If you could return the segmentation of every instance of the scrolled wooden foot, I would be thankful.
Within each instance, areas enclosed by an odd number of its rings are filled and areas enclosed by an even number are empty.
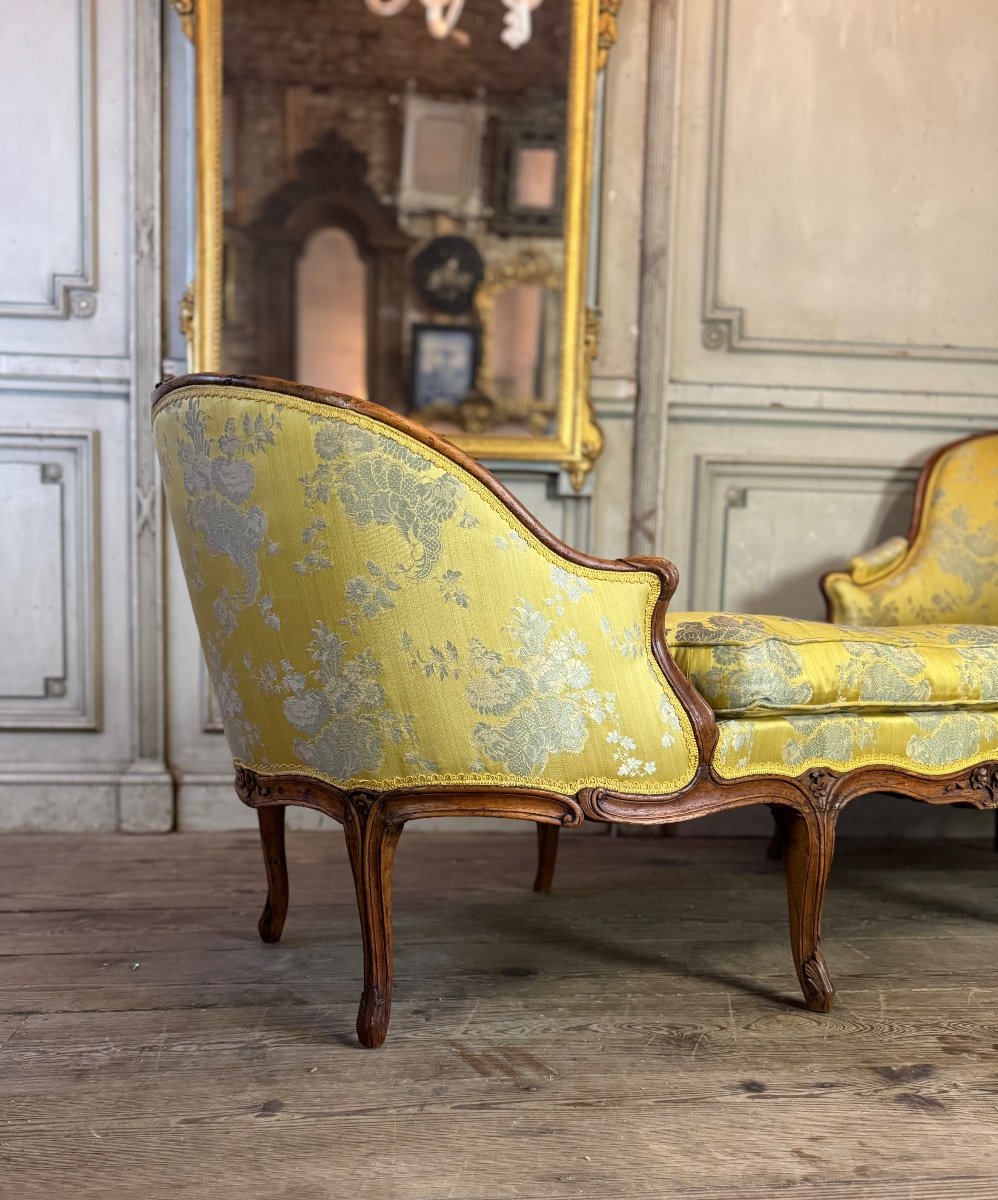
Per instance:
[[[391,1006],[391,996],[374,987],[363,992],[358,1012],[356,1027],[359,1040],[365,1048],[376,1048],[381,1046],[386,1039],[390,1020]]]
[[[268,896],[258,926],[260,937],[266,943],[277,943],[281,937],[288,909],[289,887],[285,851],[285,810],[283,806],[262,807],[257,809],[263,854],[268,884]]]
[[[361,1045],[370,1048],[381,1047],[387,1035],[391,1010],[393,957],[392,952],[392,873],[395,850],[403,826],[387,821],[385,796],[351,792],[345,799],[343,818],[347,845],[356,888],[364,955],[364,988],[358,1012],[356,1028]]]
[[[533,886],[534,892],[547,893],[551,891],[555,867],[560,829],[558,825],[537,822],[538,858],[537,870]]]
[[[822,914],[826,885],[834,853],[836,807],[829,803],[802,811],[788,807],[774,806],[773,810],[777,820],[784,849],[792,953],[806,1007],[812,1011],[827,1012],[833,1007],[835,991],[822,954],[820,943]]]
[[[835,994],[821,951],[819,949],[812,957],[803,963],[801,975],[806,1008],[816,1012],[829,1012],[833,1006]]]

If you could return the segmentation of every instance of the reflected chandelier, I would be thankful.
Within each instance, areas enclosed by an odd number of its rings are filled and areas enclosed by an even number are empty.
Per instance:
[[[542,0],[501,0],[506,10],[501,40],[512,49],[518,49],[530,40],[532,32],[532,13],[540,4]],[[462,13],[465,0],[421,0],[426,12],[427,29],[434,38],[443,39],[454,33],[456,25]],[[409,0],[365,0],[366,7],[374,14],[384,17],[394,16],[407,7]]]

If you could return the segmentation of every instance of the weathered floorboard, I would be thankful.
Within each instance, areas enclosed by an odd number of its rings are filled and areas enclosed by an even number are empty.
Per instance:
[[[255,928],[266,887],[256,835],[198,834],[161,837],[5,836],[0,846],[0,1199],[39,1200],[182,1197],[395,1200],[661,1200],[730,1197],[740,1200],[997,1200],[998,1192],[998,860],[985,844],[880,847],[841,845],[830,887],[824,944],[840,1002],[826,1017],[802,1009],[790,959],[781,868],[764,860],[761,841],[563,838],[552,896],[532,894],[533,843],[521,837],[433,834],[402,840],[396,879],[396,1002],[390,1038],[381,1051],[358,1050],[352,1024],[361,984],[360,946],[348,864],[338,835],[290,833],[291,908],[283,942],[263,946]]]

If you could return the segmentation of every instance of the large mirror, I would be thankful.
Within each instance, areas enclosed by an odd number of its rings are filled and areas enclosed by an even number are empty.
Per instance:
[[[603,442],[588,400],[589,363],[596,341],[595,318],[586,299],[599,71],[615,35],[613,0],[343,0],[174,0],[196,48],[198,191],[196,273],[188,318],[193,369],[281,376],[373,399],[444,433],[478,458],[557,461],[580,487]]]

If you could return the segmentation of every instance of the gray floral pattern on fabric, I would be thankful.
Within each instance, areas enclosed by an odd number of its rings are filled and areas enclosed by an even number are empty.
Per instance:
[[[983,748],[995,737],[995,715],[991,713],[957,712],[915,714],[912,719],[922,732],[908,740],[907,753],[914,763],[925,766],[940,766],[979,755]]]
[[[396,443],[344,422],[329,422],[318,427],[313,443],[320,462],[313,474],[302,477],[306,503],[312,508],[328,504],[334,492],[348,515],[359,526],[371,524],[394,527],[408,543],[413,559],[404,569],[413,583],[430,576],[441,554],[441,525],[455,517],[466,490],[456,476],[445,474],[427,476],[432,462]]]
[[[593,730],[600,729],[619,777],[650,775],[656,771],[656,761],[640,757],[636,741],[621,728],[616,695],[592,687],[592,673],[588,664],[589,648],[572,626],[557,632],[555,619],[593,594],[589,581],[551,563],[548,574],[554,591],[540,601],[541,607],[523,598],[512,608],[500,645],[489,646],[479,637],[471,637],[463,650],[449,640],[420,649],[411,635],[404,632],[400,644],[414,670],[427,677],[462,679],[466,703],[485,720],[476,723],[470,735],[480,757],[470,769],[484,774],[498,766],[525,780],[544,772],[552,755],[582,752]],[[681,733],[680,721],[667,697],[663,697],[661,747],[670,747]],[[614,644],[613,628],[602,627],[609,643]]]
[[[778,709],[804,706],[812,697],[812,687],[805,677],[804,664],[798,651],[786,643],[773,639],[747,646],[719,646],[715,649],[712,666],[698,677],[697,686],[716,712],[734,711],[750,712],[757,708]]]
[[[788,716],[783,718],[789,731],[783,750],[783,762],[795,772],[811,761],[846,762],[876,741],[876,721],[858,717],[837,715],[832,719],[822,716]],[[726,720],[718,723],[719,734],[717,756],[738,770],[748,769],[752,762],[757,723],[751,720]]]
[[[541,773],[546,768],[549,756],[564,752],[579,753],[585,745],[588,737],[586,714],[574,698],[548,694],[531,699],[506,726],[476,725],[473,736],[481,751],[489,758],[507,768],[512,774],[523,777]]]
[[[234,758],[249,759],[261,740],[260,728],[246,717],[235,674],[231,667],[223,663],[216,647],[209,643],[206,654],[206,660],[215,693],[221,712],[227,741]]]
[[[925,660],[913,650],[898,646],[884,647],[871,642],[842,641],[842,647],[850,656],[847,662],[838,666],[841,693],[851,699],[858,696],[861,701],[896,704],[902,706],[915,704],[929,699],[932,693],[931,680],[924,678]]]
[[[241,425],[230,417],[217,441],[207,437],[207,421],[196,398],[191,397],[185,409],[181,436],[178,440],[178,457],[183,466],[184,487],[188,497],[186,515],[188,528],[202,534],[209,553],[228,556],[244,575],[244,593],[234,601],[242,606],[254,602],[259,586],[258,554],[264,546],[268,525],[267,516],[257,504],[244,508],[255,488],[255,472],[249,457],[264,452],[275,443],[275,432],[280,429],[280,416],[275,411],[268,419],[261,412],[254,417],[246,414]]]
[[[679,622],[669,639],[679,644],[698,645],[713,645],[729,640],[740,642],[766,634],[766,624],[752,617],[721,613],[710,614],[707,621],[696,620]]]
[[[932,549],[937,563],[946,574],[957,577],[966,588],[961,601],[973,604],[979,601],[985,588],[994,586],[994,565],[998,557],[998,519],[975,527],[966,508],[962,504],[951,509],[945,489],[940,488],[930,509],[930,519],[935,518],[938,528],[945,531],[945,536],[934,536]]]
[[[235,674],[223,656],[224,643],[237,631],[241,610],[258,603],[263,620],[274,629],[281,625],[270,596],[259,597],[260,584],[259,553],[274,553],[277,548],[267,541],[268,521],[265,512],[256,504],[247,506],[256,486],[256,473],[251,459],[271,448],[281,427],[279,409],[268,415],[246,413],[241,422],[230,416],[216,440],[207,435],[208,422],[196,397],[190,397],[184,410],[177,440],[177,458],[182,467],[186,497],[185,518],[189,530],[202,534],[204,546],[211,555],[225,556],[238,568],[244,580],[241,590],[235,593],[222,585],[211,603],[217,629],[205,639],[206,660],[231,751],[236,758],[248,760],[261,740],[260,728],[245,718]],[[204,578],[193,549],[185,566],[194,591],[204,587]]]
[[[370,647],[355,651],[345,639],[322,622],[316,623],[307,652],[314,666],[307,676],[297,671],[290,662],[282,662],[279,669],[270,664],[257,671],[256,683],[261,690],[285,695],[282,707],[286,720],[304,736],[293,739],[294,750],[304,763],[338,781],[376,772],[384,760],[384,744],[416,744],[412,715],[398,715],[391,710],[381,681],[382,667]],[[411,748],[405,760],[424,769],[435,769]]]
[[[793,767],[801,768],[808,761],[818,759],[835,762],[846,761],[876,742],[876,720],[857,717],[838,716],[833,721],[823,716],[808,717],[788,716],[786,720],[792,731],[783,752],[784,762]]]

